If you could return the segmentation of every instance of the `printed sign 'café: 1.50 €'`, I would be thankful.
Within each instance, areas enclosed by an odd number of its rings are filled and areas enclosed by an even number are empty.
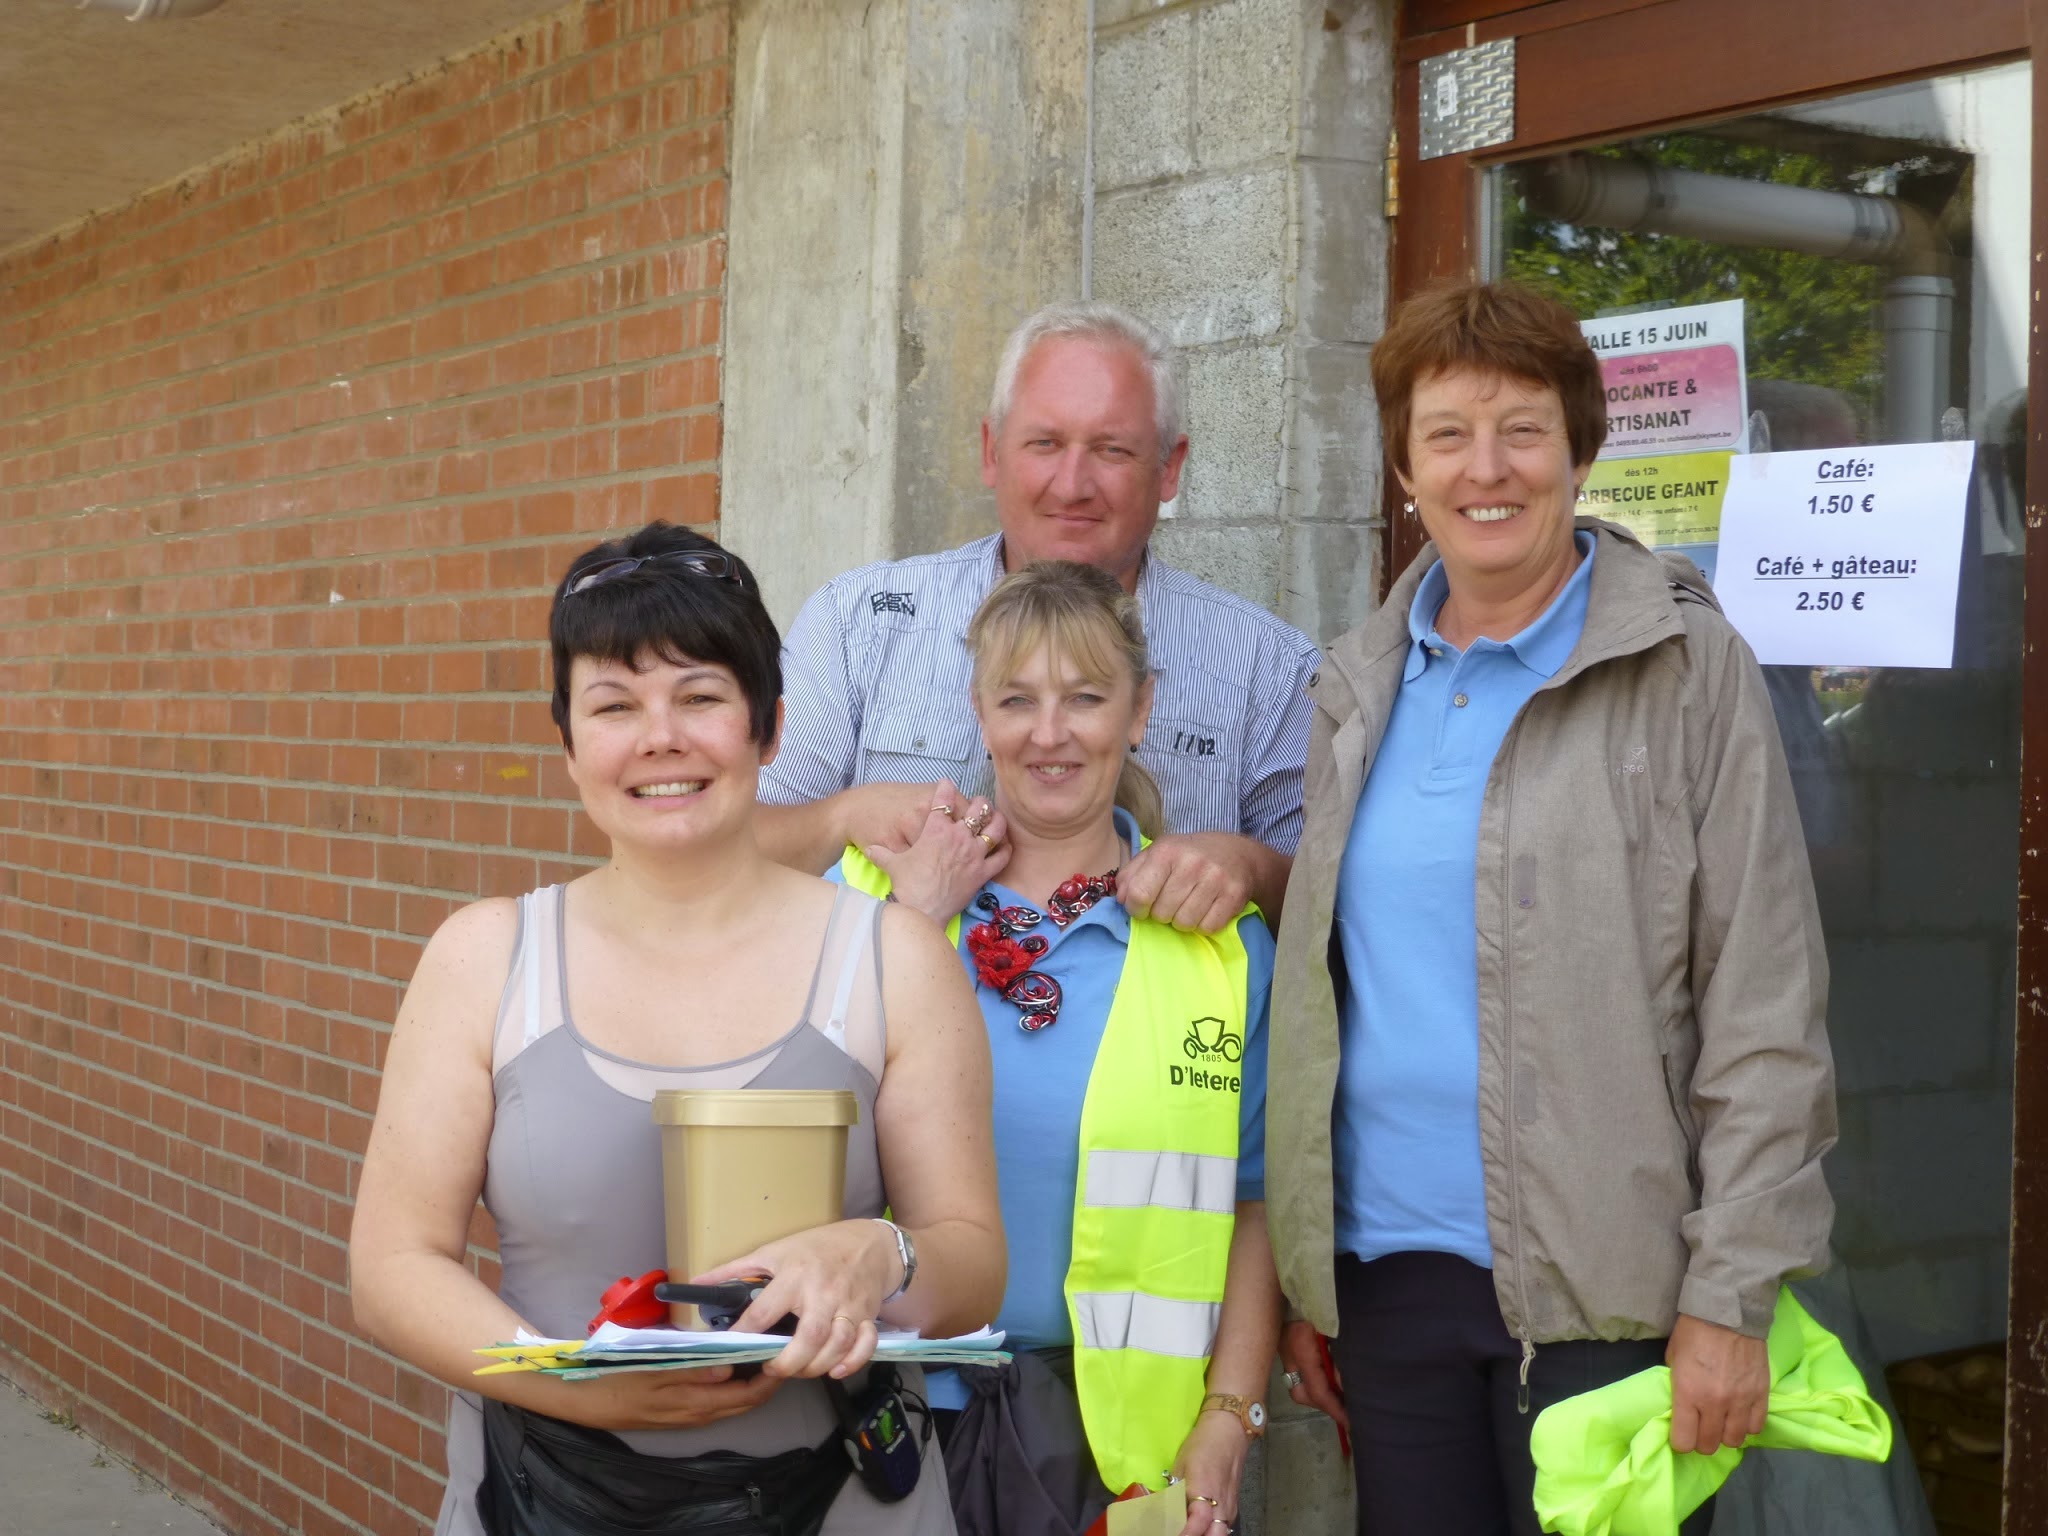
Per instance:
[[[1956,600],[1966,502],[1975,444],[1955,442],[1749,455],[1733,461],[1722,513],[1716,591],[1728,616],[1765,664],[1928,667],[1952,665]]]

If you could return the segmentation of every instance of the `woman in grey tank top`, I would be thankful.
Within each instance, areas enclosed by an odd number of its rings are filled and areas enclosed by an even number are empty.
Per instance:
[[[837,1422],[820,1377],[860,1389],[881,1323],[943,1336],[987,1323],[1001,1300],[1006,1259],[991,1154],[989,1054],[972,994],[942,935],[920,918],[767,861],[753,834],[755,784],[780,735],[779,641],[745,565],[707,539],[661,523],[579,555],[558,589],[550,619],[556,717],[570,780],[612,852],[606,862],[564,885],[466,906],[444,924],[425,950],[394,1029],[360,1184],[350,1255],[356,1318],[377,1343],[452,1386],[448,1484],[437,1533],[485,1533],[475,1495],[486,1464],[479,1393],[557,1420],[609,1431],[646,1456],[695,1457],[718,1449],[761,1458],[826,1443]],[[663,1266],[664,1219],[653,1093],[676,1086],[846,1088],[862,1106],[850,1139],[843,1220],[766,1245],[732,1265],[775,1277],[740,1328],[795,1313],[800,1323],[785,1353],[748,1380],[718,1370],[625,1373],[574,1383],[529,1374],[476,1378],[477,1349],[529,1331],[578,1338],[612,1280]],[[850,1479],[824,1518],[827,1536],[951,1532],[941,1457],[928,1447],[915,1493],[886,1505]],[[501,1274],[494,1290],[467,1260],[472,1211],[481,1196],[496,1225]]]

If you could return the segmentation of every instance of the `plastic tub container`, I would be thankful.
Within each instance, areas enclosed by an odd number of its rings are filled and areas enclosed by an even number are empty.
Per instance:
[[[690,1089],[658,1091],[652,1113],[661,1132],[667,1269],[673,1280],[687,1280],[776,1239],[842,1219],[848,1130],[859,1121],[858,1099],[848,1090]],[[678,1304],[671,1309],[673,1326],[693,1329],[703,1327],[694,1307]]]

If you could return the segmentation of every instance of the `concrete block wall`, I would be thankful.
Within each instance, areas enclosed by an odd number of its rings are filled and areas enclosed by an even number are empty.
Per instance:
[[[993,530],[993,506],[979,478],[979,425],[1004,337],[1027,312],[1080,291],[1088,61],[1086,0],[741,0],[737,20],[735,125],[723,524],[732,546],[757,562],[770,612],[785,625],[822,582],[869,561],[948,548]]]
[[[598,845],[575,811],[543,695],[545,597],[570,554],[601,531],[660,515],[704,527],[717,519],[731,16],[721,3],[590,0],[240,151],[122,208],[0,257],[0,1371],[238,1533],[419,1532],[439,1503],[445,1392],[355,1337],[343,1269],[352,1195],[388,1029],[424,938],[456,903],[561,878]],[[480,1222],[474,1260],[488,1274],[490,1234]]]
[[[1092,292],[1147,315],[1184,348],[1191,455],[1173,520],[1162,527],[1158,545],[1176,563],[1271,607],[1323,640],[1364,618],[1376,589],[1380,504],[1379,452],[1365,365],[1386,307],[1385,157],[1392,98],[1391,7],[1378,0],[1329,5],[1290,0],[1202,0],[1161,6],[1141,0],[1103,0],[1095,10]]]

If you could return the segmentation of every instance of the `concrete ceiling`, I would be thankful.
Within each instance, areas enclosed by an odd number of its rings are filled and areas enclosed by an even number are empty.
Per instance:
[[[78,10],[74,0],[0,0],[0,251],[20,244],[96,210],[108,209],[295,118],[330,107],[486,40],[533,17],[563,8],[563,0],[230,0],[217,11],[182,19],[130,23],[122,14]]]

